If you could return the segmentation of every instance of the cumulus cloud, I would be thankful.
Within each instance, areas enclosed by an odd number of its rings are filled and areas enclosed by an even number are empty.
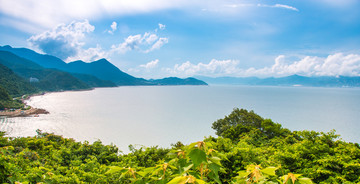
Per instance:
[[[158,59],[151,61],[145,64],[138,66],[146,69],[150,69],[156,67],[158,65],[159,61]]]
[[[95,27],[90,24],[88,20],[84,20],[83,22],[76,22],[74,21],[67,25],[63,24],[58,25],[53,29],[49,31],[46,31],[40,34],[32,36],[27,40],[31,46],[36,48],[48,54],[53,55],[65,60],[70,57],[76,56],[81,49],[84,44],[85,43],[81,41],[85,38],[85,34],[89,33],[94,31]]]
[[[163,30],[167,27],[163,24],[159,23],[158,25],[160,30]]]
[[[177,64],[172,68],[167,68],[166,71],[174,75],[181,76],[191,76],[198,75],[213,76],[232,75],[236,75],[238,68],[239,61],[235,60],[218,60],[214,59],[209,62],[209,63],[205,64],[203,63],[193,64],[189,61],[186,62],[181,64]]]
[[[111,30],[108,31],[108,33],[113,34],[117,29],[117,24],[114,20],[114,23],[113,21],[110,27],[111,27]]]
[[[145,36],[145,40],[147,44],[151,44],[155,42],[157,39],[158,41],[158,36],[155,34],[153,34],[145,33],[144,38]]]
[[[81,49],[80,48],[76,56],[69,57],[65,60],[69,62],[71,61],[80,60],[87,62],[90,62],[98,60],[103,58],[107,58],[109,55],[109,53],[108,52],[103,50],[100,45],[97,45],[95,48]]]
[[[338,53],[325,57],[307,56],[297,61],[286,61],[286,58],[283,54],[276,57],[273,65],[269,67],[257,68],[250,68],[246,69],[239,67],[239,61],[233,60],[212,60],[206,64],[202,63],[194,64],[188,61],[181,64],[177,64],[172,68],[166,68],[165,70],[169,73],[179,76],[192,76],[196,75],[213,76],[228,76],[245,77],[249,76],[268,77],[272,76],[277,77],[287,76],[296,74],[306,76],[360,76],[360,55],[352,54],[345,55],[342,53]]]
[[[146,32],[143,35],[139,34],[135,35],[131,35],[124,39],[124,42],[121,43],[117,45],[112,45],[111,48],[111,52],[115,52],[123,54],[129,51],[137,50],[142,52],[147,53],[160,48],[165,44],[168,43],[168,38],[164,37],[160,37],[157,35]]]
[[[129,72],[140,73],[138,72],[143,72],[150,73],[151,71],[151,69],[153,69],[157,67],[159,62],[159,59],[154,59],[156,60],[153,60],[145,64],[140,65],[134,68],[132,68],[128,69]]]
[[[146,53],[150,52],[154,50],[159,49],[164,45],[168,43],[168,38],[162,37],[160,38],[147,50],[144,52]]]
[[[290,63],[289,64],[285,62],[285,56],[281,55],[276,58],[273,66],[257,70],[249,70],[250,73],[254,73],[253,72],[266,75],[281,76],[291,75],[296,74],[307,76],[337,76],[341,75],[346,76],[360,76],[360,55],[353,54],[345,55],[342,53],[336,53],[325,58],[323,57],[307,56],[300,60]]]

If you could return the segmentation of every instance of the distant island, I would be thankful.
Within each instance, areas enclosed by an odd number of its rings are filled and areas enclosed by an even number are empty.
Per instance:
[[[293,86],[297,87],[301,86],[314,87],[360,87],[360,77],[355,77],[339,76],[335,77],[331,76],[327,76],[309,77],[297,75],[291,75],[291,76],[275,78],[275,77],[264,78],[252,77],[219,77],[215,78],[202,76],[195,77],[206,82],[209,84],[220,85],[251,85],[272,86]]]

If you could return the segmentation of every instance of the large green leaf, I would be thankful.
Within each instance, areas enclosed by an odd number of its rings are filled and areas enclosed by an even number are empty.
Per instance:
[[[113,174],[119,172],[121,172],[125,170],[125,168],[116,166],[109,166],[109,170],[104,174]]]
[[[193,149],[189,154],[189,156],[191,160],[194,164],[196,166],[200,165],[202,162],[206,162],[206,153],[203,151],[199,149]]]
[[[186,172],[191,169],[194,165],[195,164],[191,164],[188,166],[183,168],[184,172]]]
[[[222,160],[218,157],[212,157],[208,159],[210,160],[210,161],[220,166],[222,166],[220,161]]]
[[[169,182],[167,183],[169,184],[180,184],[185,183],[187,179],[186,176],[179,176],[174,178]]]
[[[310,178],[298,178],[298,181],[302,184],[313,184],[313,183]]]
[[[220,166],[216,164],[212,163],[210,165],[209,163],[209,168],[217,174],[220,170]]]

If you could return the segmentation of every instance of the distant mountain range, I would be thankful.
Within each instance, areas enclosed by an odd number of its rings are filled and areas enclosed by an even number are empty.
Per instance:
[[[276,78],[272,77],[268,78],[246,77],[241,78],[231,77],[221,77],[215,78],[200,76],[195,77],[206,82],[210,84],[227,85],[252,85],[275,86],[298,86],[321,87],[360,87],[360,77],[349,77],[343,76],[333,77],[329,76],[313,77],[308,77],[296,75],[291,75],[291,76]]]
[[[5,51],[10,52],[24,59],[31,61],[44,68],[70,73],[72,76],[91,87],[104,87],[139,85],[208,85],[204,82],[193,78],[182,79],[178,78],[171,78],[172,80],[167,79],[169,78],[153,80],[148,80],[141,78],[137,78],[126,73],[122,71],[111,63],[105,59],[101,59],[90,63],[83,62],[82,60],[67,63],[58,58],[54,56],[40,54],[32,50],[25,48],[13,48],[9,45],[0,47],[0,51]],[[23,77],[29,77],[28,75]]]

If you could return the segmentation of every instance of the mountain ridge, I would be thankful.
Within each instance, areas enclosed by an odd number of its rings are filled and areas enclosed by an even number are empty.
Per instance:
[[[0,46],[0,50],[4,50],[12,53],[19,56],[32,61],[45,68],[54,68],[63,71],[72,73],[74,75],[79,77],[80,74],[84,74],[93,76],[101,80],[105,81],[109,81],[114,83],[118,86],[145,85],[198,85],[208,85],[204,82],[195,82],[195,80],[184,79],[176,78],[177,82],[174,82],[175,79],[170,81],[166,78],[162,79],[148,80],[142,78],[138,78],[128,74],[124,72],[107,60],[103,58],[89,63],[79,60],[68,63],[66,63],[60,59],[54,56],[48,55],[40,54],[30,49],[24,48],[13,48],[8,45],[4,46]],[[87,78],[89,79],[92,77],[88,76]],[[92,80],[93,83],[97,80]]]
[[[44,91],[53,91],[72,90],[76,90],[91,89],[91,87],[84,82],[73,76],[69,73],[55,69],[44,68],[33,62],[24,58],[18,56],[10,52],[6,51],[0,51],[0,63],[7,67],[16,74],[21,77],[25,80],[31,82],[31,79],[34,79],[34,82],[32,82],[32,86]]]

